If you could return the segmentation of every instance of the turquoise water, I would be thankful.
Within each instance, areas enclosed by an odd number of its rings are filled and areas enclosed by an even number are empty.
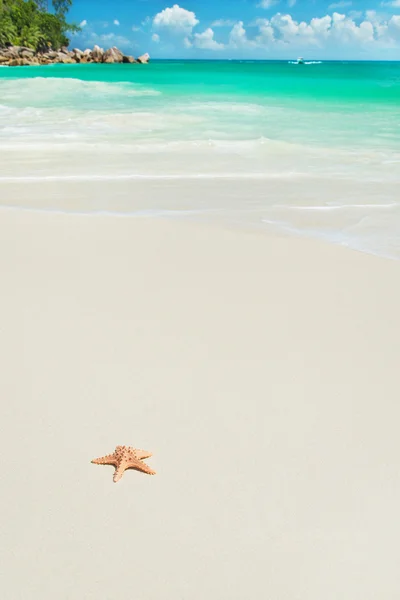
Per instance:
[[[59,65],[16,69],[0,68],[0,142],[8,157],[0,169],[0,182],[25,177],[36,179],[91,179],[101,177],[132,180],[139,177],[220,178],[248,180],[249,184],[291,181],[297,190],[296,201],[281,188],[259,199],[252,218],[258,223],[274,223],[287,230],[322,235],[327,231],[349,244],[348,216],[339,217],[338,210],[362,206],[357,223],[368,221],[368,240],[359,247],[397,257],[399,205],[396,190],[400,182],[400,63],[382,62],[310,62],[304,66],[288,62],[234,61],[154,61],[148,65]],[[235,211],[242,207],[248,218],[249,192],[235,202]],[[321,212],[317,220],[298,216],[299,210]],[[16,169],[16,157],[23,154],[24,171]],[[355,219],[352,213],[352,243],[356,248]],[[229,218],[229,203],[225,201],[224,210]],[[284,205],[286,213],[275,214]],[[288,217],[288,206],[294,209]]]
[[[372,135],[374,145],[400,149],[400,63],[313,63],[305,66],[279,62],[187,61],[159,61],[144,67],[121,65],[92,65],[37,67],[17,70],[4,68],[0,72],[0,103],[14,108],[61,109],[116,113],[140,112],[144,109],[164,113],[186,110],[192,118],[193,128],[187,131],[185,123],[176,123],[175,131],[164,130],[170,140],[207,138],[214,133],[225,139],[257,139],[262,137],[293,142],[317,143],[328,147],[335,143],[342,143],[351,147],[362,144]],[[232,119],[232,106],[238,110],[243,109],[239,120],[235,111]]]
[[[397,105],[400,97],[400,62],[313,62],[306,65],[298,65],[286,62],[270,61],[177,61],[154,61],[145,67],[133,65],[57,65],[20,69],[5,69],[1,74],[1,79],[25,80],[34,77],[55,77],[59,78],[76,77],[85,81],[104,81],[112,83],[123,82],[153,87],[169,97],[179,95],[189,96],[196,94],[211,96],[223,96],[230,94],[244,98],[252,97],[306,100],[359,103],[373,102]]]

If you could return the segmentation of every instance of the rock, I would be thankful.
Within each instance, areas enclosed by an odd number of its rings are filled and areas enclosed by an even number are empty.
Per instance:
[[[147,53],[146,53],[141,56],[137,58],[137,62],[144,64],[147,64],[149,62],[150,58],[149,54]]]
[[[123,63],[130,63],[130,64],[138,62],[134,59],[134,57],[133,56],[125,55],[123,55]]]
[[[35,53],[32,50],[28,49],[24,49],[20,51],[20,57],[23,58],[31,59],[33,58]]]
[[[9,62],[9,66],[36,66],[38,65],[38,61],[36,57],[32,57],[31,59],[23,58],[15,58],[10,60]]]
[[[117,63],[122,63],[123,61],[123,55],[121,51],[117,48],[116,47],[112,47],[104,52],[103,59],[103,63],[110,63],[108,64]]]
[[[104,50],[97,45],[95,45],[91,53],[91,54],[93,61],[93,62],[98,63],[103,61]]]
[[[25,59],[19,58],[14,58],[10,60],[9,65],[10,66],[22,66]]]
[[[55,51],[51,51],[44,53],[42,56],[51,60],[57,60],[59,56],[59,52]]]
[[[72,64],[79,63],[121,63],[132,64],[138,62],[145,64],[149,61],[150,57],[148,53],[145,53],[136,60],[133,56],[125,55],[115,46],[104,51],[103,49],[96,45],[93,50],[87,49],[83,51],[76,47],[71,51],[64,47],[57,51],[50,49],[43,48],[38,52],[31,48],[23,46],[11,46],[6,48],[0,49],[0,64],[5,65],[16,66],[35,65],[39,64],[46,65],[52,63]]]
[[[62,64],[73,64],[76,62],[72,57],[68,55],[64,55],[63,53],[60,53],[58,58],[58,62]]]
[[[73,49],[71,54],[70,55],[73,60],[78,63],[80,63],[81,62],[83,57],[83,53],[81,50],[77,49]]]
[[[2,51],[3,56],[6,56],[11,59],[18,59],[19,57],[20,46],[11,46],[6,49]]]
[[[29,54],[33,56],[35,54],[35,50],[32,48],[22,46],[20,47],[19,48],[19,55],[22,56],[22,54]]]

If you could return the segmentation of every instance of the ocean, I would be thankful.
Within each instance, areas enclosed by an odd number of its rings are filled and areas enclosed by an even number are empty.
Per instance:
[[[332,62],[308,61],[304,66],[285,61],[173,61],[153,61],[148,65],[53,65],[45,67],[0,68],[0,189],[2,206],[10,206],[7,190],[26,183],[57,191],[45,204],[18,196],[21,206],[59,210],[100,211],[200,219],[219,220],[229,225],[317,238],[394,259],[400,259],[400,62]],[[86,181],[91,187],[90,203],[82,192],[69,200],[60,191],[84,186]],[[135,190],[142,189],[139,201]]]

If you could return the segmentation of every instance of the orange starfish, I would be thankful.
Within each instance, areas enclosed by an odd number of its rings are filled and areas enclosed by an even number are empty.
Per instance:
[[[93,459],[91,462],[95,464],[101,464],[112,465],[116,468],[113,479],[114,482],[118,482],[122,477],[126,469],[135,469],[151,475],[157,474],[152,470],[141,460],[151,457],[153,453],[127,446],[116,446],[114,453],[100,458]]]

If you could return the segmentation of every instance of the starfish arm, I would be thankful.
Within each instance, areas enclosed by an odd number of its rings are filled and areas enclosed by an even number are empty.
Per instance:
[[[154,475],[157,473],[151,469],[148,465],[141,460],[134,459],[130,459],[128,463],[128,467],[126,468],[130,468],[138,470],[150,475]]]
[[[113,478],[113,480],[115,483],[119,481],[122,477],[125,471],[128,467],[127,463],[124,459],[117,466],[116,464],[116,469]]]
[[[101,464],[116,465],[116,459],[114,455],[115,454],[110,454],[103,457],[93,459],[91,462],[95,464]]]
[[[135,454],[138,459],[143,460],[141,459],[146,459],[152,456],[152,453],[148,451],[140,449],[135,449]]]

